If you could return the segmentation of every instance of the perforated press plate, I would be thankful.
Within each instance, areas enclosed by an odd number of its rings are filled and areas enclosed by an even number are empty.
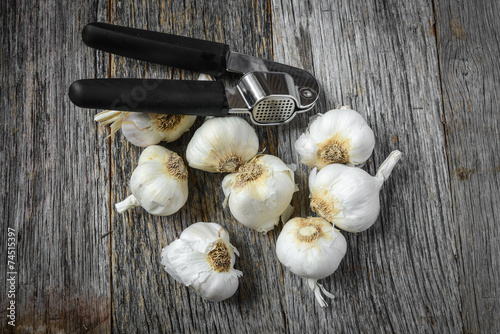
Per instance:
[[[273,98],[271,99],[266,99],[258,103],[253,109],[253,117],[256,122],[263,123],[271,123],[284,122],[288,120],[293,114],[295,110],[295,103],[293,99],[287,98]]]

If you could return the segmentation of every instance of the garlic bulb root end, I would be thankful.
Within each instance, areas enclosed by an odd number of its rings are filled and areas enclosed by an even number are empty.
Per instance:
[[[402,152],[398,150],[394,150],[380,166],[377,172],[375,177],[381,179],[382,181],[386,181],[390,175],[397,162],[398,162],[402,155]]]
[[[131,195],[124,200],[114,205],[117,211],[117,212],[122,213],[137,206],[140,206],[141,204],[135,197],[134,195]]]
[[[317,283],[317,279],[307,279],[307,283],[308,285],[314,293],[316,299],[322,308],[324,308],[328,306],[328,305],[323,297],[321,293],[322,293],[326,296],[331,299],[335,299],[334,295],[327,291],[321,284]]]

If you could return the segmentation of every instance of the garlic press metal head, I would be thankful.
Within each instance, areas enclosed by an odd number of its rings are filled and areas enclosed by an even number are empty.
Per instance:
[[[236,86],[226,88],[221,81],[170,80],[158,79],[89,79],[79,80],[70,85],[69,96],[72,102],[79,107],[170,114],[184,114],[206,116],[224,116],[228,114],[247,113],[256,125],[274,125],[287,123],[298,113],[307,111],[314,107],[319,93],[319,87],[315,78],[305,70],[263,59],[230,51],[228,46],[224,44],[179,36],[101,23],[90,23],[83,29],[82,36],[85,43],[94,48],[132,58],[208,74],[219,78],[228,72],[243,74]]]

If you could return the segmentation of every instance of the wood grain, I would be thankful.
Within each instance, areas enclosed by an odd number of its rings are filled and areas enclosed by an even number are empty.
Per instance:
[[[460,2],[456,1],[442,2],[438,1],[436,5],[439,54],[441,68],[444,117],[448,141],[447,151],[452,189],[453,217],[456,227],[457,259],[459,270],[462,316],[465,333],[500,333],[500,323],[497,318],[500,313],[500,229],[498,223],[500,219],[500,161],[498,154],[500,147],[500,108],[497,102],[500,97],[500,66],[498,62],[500,27],[496,14],[500,12],[499,2],[493,1]]]
[[[499,333],[500,256],[499,209],[499,108],[496,103],[500,89],[498,56],[500,52],[498,2],[443,0],[296,1],[177,1],[89,0],[76,3],[15,1],[0,1],[0,38],[1,144],[0,211],[0,259],[6,263],[8,249],[3,245],[9,227],[17,231],[16,329],[1,321],[1,332],[48,332],[281,333],[461,333]],[[280,127],[256,127],[262,149],[298,166],[295,177],[300,189],[294,196],[295,216],[314,215],[309,206],[307,179],[310,169],[300,163],[292,145],[306,128],[311,115],[347,104],[362,114],[374,130],[377,141],[374,154],[365,167],[371,175],[393,149],[402,150],[403,158],[381,190],[381,213],[374,227],[360,234],[345,233],[349,250],[336,273],[320,282],[336,296],[328,308],[320,309],[305,282],[281,266],[275,255],[274,246],[282,225],[264,236],[240,225],[223,206],[222,175],[189,169],[190,194],[187,205],[171,217],[153,217],[140,207],[118,215],[113,206],[130,194],[128,184],[142,149],[132,146],[119,132],[109,141],[106,128],[99,128],[91,118],[98,111],[76,108],[66,96],[71,81],[92,77],[142,78],[196,78],[198,74],[98,52],[82,44],[80,32],[86,22],[99,21],[227,43],[231,50],[305,68],[317,78],[323,91],[315,109]],[[224,303],[209,303],[171,278],[160,266],[160,250],[178,237],[184,228],[197,221],[215,221],[226,228],[241,255],[234,266],[245,273],[236,294]],[[178,141],[163,145],[183,156],[192,133],[203,123],[201,118]],[[0,318],[6,319],[8,284],[0,283]],[[0,279],[7,281],[6,265],[0,263]],[[230,75],[225,82],[233,85],[239,77]]]
[[[1,154],[0,165],[3,175],[0,179],[1,195],[0,215],[1,255],[0,313],[2,332],[12,328],[6,324],[7,306],[6,275],[7,251],[5,244],[8,227],[16,229],[16,332],[24,333],[110,331],[110,296],[108,240],[99,236],[109,229],[109,189],[108,151],[104,133],[97,129],[89,112],[72,106],[66,94],[71,81],[84,77],[104,76],[107,72],[105,58],[83,45],[79,33],[86,22],[103,19],[106,15],[106,6],[96,1],[78,4],[47,1],[35,4],[31,1],[1,1],[0,8],[2,17],[0,62],[1,70]]]
[[[223,195],[221,187],[223,175],[189,169],[189,183],[190,193],[187,204],[177,213],[169,217],[153,217],[139,207],[125,214],[113,214],[113,329],[117,332],[157,331],[162,332],[216,332],[220,333],[271,332],[283,332],[285,328],[282,310],[283,285],[281,281],[281,272],[273,253],[275,234],[262,235],[254,232],[236,222],[227,210],[222,209]],[[237,1],[228,7],[224,1],[206,2],[202,1],[174,2],[166,4],[137,5],[134,1],[112,2],[112,23],[227,43],[232,50],[270,58],[270,17],[268,8],[261,4]],[[235,267],[245,272],[238,291],[228,302],[212,303],[205,301],[191,290],[178,283],[159,266],[161,249],[177,238],[185,227],[199,221],[216,222],[228,229],[232,242],[242,254]],[[129,193],[128,182],[142,149],[130,146],[122,136],[117,134],[112,143],[112,203],[124,199]],[[196,74],[119,57],[112,56],[111,71],[112,77],[183,78],[197,78]],[[185,134],[177,141],[164,145],[184,157],[187,144],[194,131],[203,122],[200,117],[191,131]],[[277,132],[276,128],[259,128],[258,132],[262,148],[269,152],[276,152],[276,141],[269,139]]]
[[[368,162],[367,171],[374,175],[377,168],[393,149],[403,151],[403,158],[381,191],[381,210],[378,222],[367,231],[356,235],[344,233],[348,241],[348,252],[336,273],[322,282],[337,297],[326,310],[319,309],[304,281],[287,271],[285,275],[286,311],[289,333],[321,332],[386,332],[409,333],[442,331],[456,333],[461,330],[457,264],[451,206],[449,177],[445,152],[445,137],[441,119],[440,86],[436,44],[431,25],[434,19],[432,3],[425,1],[400,2],[396,1],[331,2],[273,1],[273,30],[274,60],[307,68],[319,79],[324,95],[315,112],[327,111],[341,105],[349,105],[365,117],[375,132],[376,144],[373,156]],[[281,129],[280,136],[293,143],[303,130],[308,115],[302,115],[299,121]],[[301,165],[298,172],[299,188],[306,189],[309,169]],[[307,208],[308,198],[303,193],[299,203],[302,216],[312,214]],[[284,154],[294,160],[299,159],[288,144],[282,147]]]

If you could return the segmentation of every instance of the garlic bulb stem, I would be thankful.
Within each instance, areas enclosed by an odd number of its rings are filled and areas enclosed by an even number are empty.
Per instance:
[[[125,112],[120,111],[110,110],[106,110],[104,111],[99,113],[94,116],[94,120],[97,122],[100,122],[100,125],[106,125],[111,123],[115,121],[118,117],[124,113]]]
[[[118,213],[122,213],[127,210],[131,209],[138,206],[141,206],[141,203],[136,199],[134,195],[131,195],[124,200],[120,202],[115,204],[115,207]]]
[[[390,175],[393,169],[399,160],[401,158],[402,154],[399,150],[396,150],[392,152],[380,166],[377,172],[375,177],[381,179],[382,181],[386,181]]]

